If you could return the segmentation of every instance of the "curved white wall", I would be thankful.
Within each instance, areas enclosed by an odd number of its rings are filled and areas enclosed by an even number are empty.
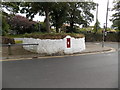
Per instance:
[[[62,53],[67,54],[71,54],[80,52],[84,50],[85,50],[85,38],[78,38],[76,39],[72,37],[68,36],[67,36],[63,39],[40,39],[26,38],[23,39],[23,43],[30,44],[40,44],[36,46],[37,45],[31,45],[23,46],[24,48],[25,49],[30,51],[45,54],[43,53],[48,54],[52,54],[57,53],[64,54]],[[70,38],[70,43],[67,42],[67,38]],[[67,43],[70,44],[70,48],[67,48]]]

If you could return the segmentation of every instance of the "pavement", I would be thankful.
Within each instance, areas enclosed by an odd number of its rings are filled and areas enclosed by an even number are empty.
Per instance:
[[[81,52],[81,54],[86,53],[96,53],[109,52],[117,50],[116,49],[112,47],[106,46],[106,44],[103,48],[102,45],[100,42],[86,42],[86,49],[85,50]],[[111,41],[111,43],[112,43],[112,42]]]
[[[12,47],[12,52],[11,50],[12,54],[13,55],[8,55],[8,48],[6,47],[2,47],[2,52],[1,51],[0,53],[2,53],[2,58],[0,61],[4,61],[15,60],[30,59],[35,58],[47,58],[62,57],[67,56],[69,55],[55,55],[51,56],[43,55],[31,52],[25,50],[20,46],[16,46]],[[115,48],[104,46],[103,48],[102,45],[100,42],[86,42],[86,49],[83,51],[79,53],[76,53],[69,56],[82,55],[91,54],[103,53],[112,52],[116,50]]]

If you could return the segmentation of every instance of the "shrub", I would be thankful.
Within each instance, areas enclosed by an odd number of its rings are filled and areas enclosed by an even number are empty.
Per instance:
[[[33,34],[27,34],[23,36],[30,38],[34,38],[45,39],[62,39],[66,37],[67,35],[71,35],[69,36],[76,38],[81,38],[85,36],[82,34],[68,33],[49,33],[51,34],[47,33],[42,34],[38,33],[39,34],[35,33],[31,33]]]
[[[15,44],[15,40],[12,38],[6,37],[2,37],[2,44],[9,44],[7,43]]]
[[[24,42],[20,40],[15,40],[16,45],[17,44],[22,43]]]
[[[103,37],[103,35],[102,34],[98,34],[97,32],[97,34],[89,33],[85,33],[85,40],[88,42],[101,41],[102,41]],[[107,41],[118,42],[119,41],[119,37],[118,33],[108,33],[106,37],[105,36],[105,41]]]

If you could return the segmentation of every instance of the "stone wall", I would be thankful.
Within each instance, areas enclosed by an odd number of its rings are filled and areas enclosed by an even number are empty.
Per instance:
[[[31,45],[23,46],[24,48],[25,49],[30,51],[39,53],[44,54],[50,54],[48,55],[55,54],[69,54],[78,53],[84,50],[85,50],[85,38],[76,38],[76,39],[72,37],[68,36],[67,36],[63,39],[39,39],[27,38],[23,38],[23,43],[28,44],[40,44],[36,46],[37,45]]]

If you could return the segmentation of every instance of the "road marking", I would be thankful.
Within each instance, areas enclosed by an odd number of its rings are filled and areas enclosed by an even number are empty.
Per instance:
[[[0,60],[1,61],[12,61],[23,60],[27,59],[28,60],[33,58],[20,58],[18,59],[8,59]]]
[[[115,52],[116,50],[117,49],[111,48],[111,50],[107,51],[102,51],[98,52],[100,51],[96,52],[89,52],[78,54],[67,55],[59,56],[52,56],[38,57],[34,59],[41,59],[44,58],[42,59],[47,58],[45,59],[50,58],[59,58],[71,56],[75,56],[88,55],[100,54],[105,53]],[[27,60],[31,60],[35,58],[20,58],[18,59],[8,59],[0,60],[0,62],[9,61],[14,61]]]

